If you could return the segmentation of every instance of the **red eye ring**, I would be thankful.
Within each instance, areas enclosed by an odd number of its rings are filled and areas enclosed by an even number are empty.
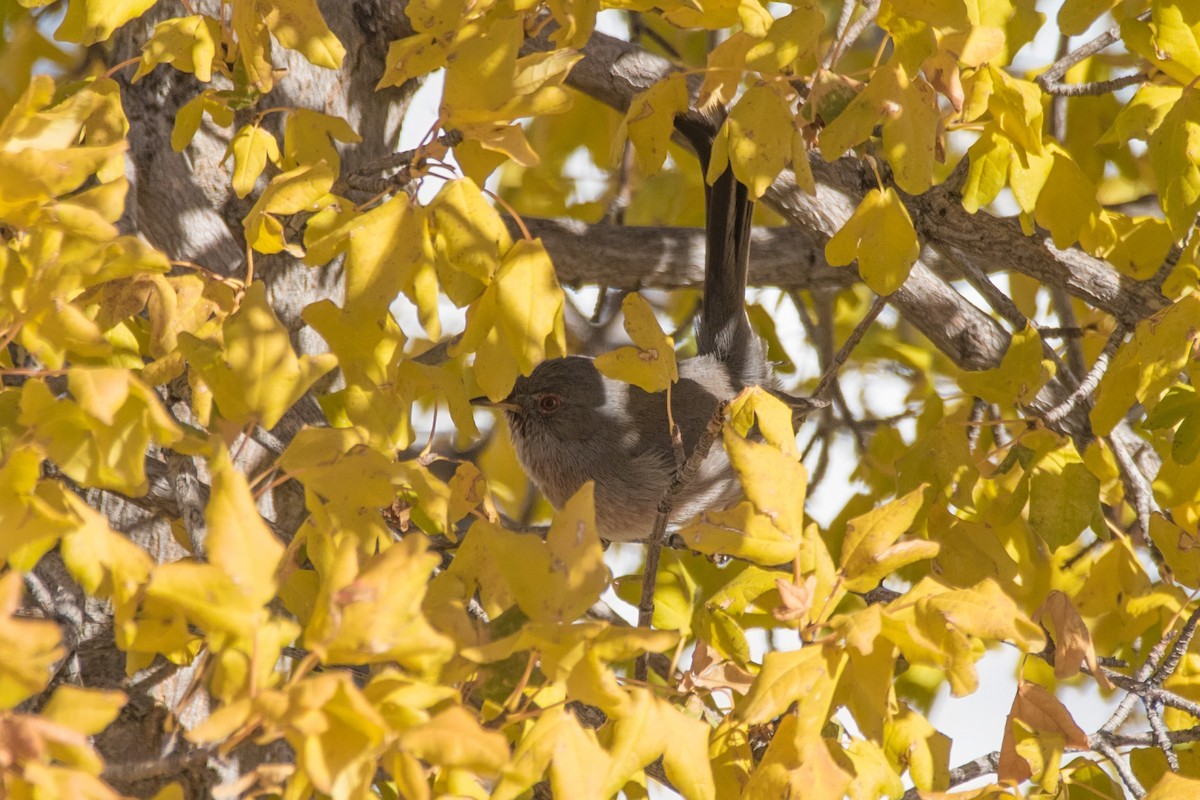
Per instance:
[[[538,402],[540,410],[546,414],[552,414],[558,411],[562,404],[562,399],[560,395],[553,393],[547,393],[540,396]]]

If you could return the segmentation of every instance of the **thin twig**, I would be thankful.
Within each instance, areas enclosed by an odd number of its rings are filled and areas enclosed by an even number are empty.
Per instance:
[[[956,258],[952,260],[970,284],[982,295],[989,305],[1017,331],[1022,330],[1034,324],[1020,310],[1009,295],[1000,290],[970,258]],[[1056,352],[1046,341],[1042,340],[1042,348],[1045,357],[1055,363],[1060,377],[1067,385],[1074,385],[1078,378],[1067,369]]]
[[[1102,755],[1110,761],[1124,784],[1135,797],[1140,798],[1145,796],[1146,791],[1133,773],[1129,764],[1102,735],[1096,734],[1089,738],[1092,749]]]
[[[1000,755],[998,751],[994,751],[950,770],[949,775],[949,787],[954,787],[988,774],[995,773],[999,765]],[[910,789],[902,796],[902,800],[918,800],[921,791],[915,787]]]
[[[674,501],[694,478],[714,442],[720,434],[729,404],[727,400],[719,403],[709,421],[705,430],[686,461],[675,473],[671,483],[660,500],[653,531],[649,540],[643,576],[639,606],[638,627],[649,628],[652,623],[657,572],[666,530]],[[641,654],[635,664],[635,679],[646,682],[648,673],[648,654]]]
[[[983,429],[983,425],[978,424],[984,420],[990,406],[987,402],[978,397],[974,397],[972,403],[972,407],[968,419],[967,438],[968,448],[970,452],[974,452]]]
[[[880,0],[866,0],[863,13],[859,18],[849,25],[845,31],[839,36],[835,45],[825,59],[825,67],[831,70],[844,52],[864,33],[866,29],[874,20],[877,15],[881,5]]]
[[[1091,397],[1107,369],[1112,357],[1123,342],[1128,331],[1124,323],[1118,319],[1115,328],[1097,359],[1080,384],[1068,397],[1042,415],[1043,421],[1051,428],[1069,415],[1079,403]]]
[[[1039,333],[1044,340],[1052,338],[1057,331],[1080,331],[1070,295],[1060,287],[1050,287],[1051,301],[1062,327],[1055,329],[1043,328],[1039,329]],[[1066,349],[1066,361],[1072,372],[1078,378],[1082,378],[1086,371],[1086,366],[1081,339],[1081,335],[1062,336]]]
[[[888,302],[887,297],[877,296],[867,312],[829,364],[813,392],[812,397],[820,399],[836,377],[837,372],[864,336],[867,330],[881,312]]]
[[[1151,731],[1159,748],[1163,753],[1171,770],[1176,773],[1179,769],[1179,761],[1167,734],[1167,730],[1163,722],[1161,714],[1162,702],[1148,699],[1145,703],[1147,717]]]
[[[1140,74],[1120,77],[1111,81],[1090,84],[1070,85],[1062,83],[1062,78],[1071,67],[1085,59],[1099,52],[1115,42],[1122,36],[1119,24],[1062,57],[1036,78],[1036,83],[1049,94],[1066,94],[1071,95],[1101,93],[1106,93],[1122,86],[1145,80],[1145,76]],[[1151,14],[1149,10],[1136,16],[1135,19],[1142,21],[1149,19]],[[1102,84],[1110,84],[1103,87],[1103,91],[1088,91],[1089,88],[1098,87]]]
[[[1106,438],[1117,462],[1127,494],[1132,495],[1133,503],[1142,535],[1148,534],[1150,516],[1156,505],[1153,496],[1153,489],[1149,481],[1141,471],[1121,439],[1115,435],[1111,435]]]

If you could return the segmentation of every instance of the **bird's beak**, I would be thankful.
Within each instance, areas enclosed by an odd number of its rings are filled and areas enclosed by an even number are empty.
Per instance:
[[[520,406],[511,400],[493,401],[484,396],[469,399],[470,404],[475,406],[500,409],[507,411],[515,412],[520,410]]]

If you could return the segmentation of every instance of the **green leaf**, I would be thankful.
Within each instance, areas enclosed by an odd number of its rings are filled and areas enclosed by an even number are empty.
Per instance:
[[[1075,541],[1087,527],[1101,524],[1101,511],[1099,498],[1100,482],[1084,464],[1072,445],[1067,445],[1043,455],[1032,468],[1028,520],[1030,528],[1049,545],[1052,550]]]

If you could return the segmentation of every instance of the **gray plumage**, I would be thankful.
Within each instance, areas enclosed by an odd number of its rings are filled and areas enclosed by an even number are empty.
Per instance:
[[[569,357],[546,361],[535,368],[530,376],[519,378],[510,396],[496,405],[505,410],[514,446],[524,469],[556,508],[562,506],[587,480],[595,481],[595,508],[600,535],[609,540],[628,541],[650,537],[659,504],[677,469],[666,406],[666,393],[653,394],[601,375],[589,358]],[[720,401],[729,400],[749,385],[774,386],[762,341],[754,334],[744,309],[753,205],[746,188],[728,167],[711,186],[705,186],[707,247],[702,311],[696,334],[698,356],[678,363],[680,379],[671,390],[672,415],[681,432],[683,457],[689,457]],[[739,497],[742,489],[722,447],[713,446],[698,472],[674,500],[669,525],[677,525],[706,509],[723,507]],[[706,172],[711,149],[711,130],[685,114],[676,118],[676,127],[692,144]],[[797,401],[792,404],[801,413],[814,404]]]
[[[499,405],[504,408],[515,449],[524,469],[556,508],[561,507],[587,480],[595,480],[595,506],[600,536],[617,542],[649,538],[660,501],[676,468],[666,407],[666,393],[649,394],[637,387],[601,376],[591,359],[576,356],[550,360],[539,365],[529,377],[519,378],[511,395]],[[684,454],[691,453],[720,401],[736,394],[723,365],[711,356],[700,356],[679,363],[680,379],[671,390],[672,414],[680,429]],[[721,508],[742,493],[722,447],[714,446],[694,477],[674,504],[669,524],[678,525],[707,508]]]

